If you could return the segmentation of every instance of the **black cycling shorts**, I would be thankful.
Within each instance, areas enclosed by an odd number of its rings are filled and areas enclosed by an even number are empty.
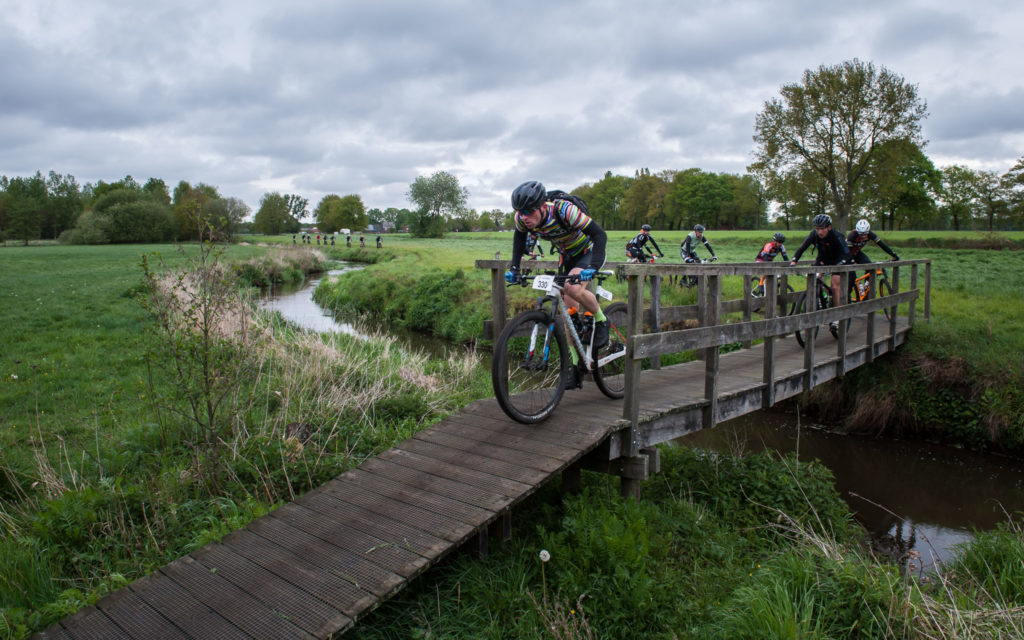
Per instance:
[[[570,257],[560,254],[559,263],[559,275],[568,275],[574,268],[599,270],[604,265],[592,265],[591,262],[593,255],[592,251],[588,251],[583,254],[575,257]]]

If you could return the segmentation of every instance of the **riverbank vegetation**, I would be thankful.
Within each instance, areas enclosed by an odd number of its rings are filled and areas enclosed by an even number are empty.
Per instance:
[[[24,637],[150,571],[221,536],[489,391],[489,380],[471,351],[442,361],[406,351],[383,334],[368,341],[306,334],[246,304],[236,308],[247,331],[210,324],[208,346],[194,344],[195,333],[167,339],[167,330],[193,324],[205,302],[194,296],[200,247],[138,246],[39,246],[5,249],[0,285],[6,329],[0,340],[0,639]],[[894,568],[866,553],[823,468],[760,456],[709,455],[666,449],[664,472],[645,484],[642,504],[621,500],[611,479],[587,474],[584,494],[559,501],[555,482],[516,513],[516,535],[483,562],[457,555],[355,628],[355,637],[545,637],[643,637],[758,637],[751,622],[809,637],[1010,637],[1019,636],[1024,587],[1019,519],[981,537],[939,576],[917,577],[912,567]],[[488,311],[489,273],[472,269],[472,261],[511,253],[511,234],[494,232],[429,241],[386,235],[383,248],[301,248],[280,236],[271,248],[244,243],[207,256],[220,280],[260,284],[322,269],[325,259],[355,259],[375,266],[325,282],[316,297],[328,306],[422,330],[428,326],[453,340],[473,344]],[[917,329],[906,352],[931,379],[943,372],[956,380],[974,377],[1019,416],[1019,399],[1006,386],[1020,379],[1020,328],[1007,282],[1019,282],[1024,267],[1017,253],[904,246],[898,233],[884,238],[906,258],[934,258],[932,323]],[[202,384],[184,385],[177,367],[206,358],[238,383],[216,387],[223,411],[211,420],[188,409]],[[713,234],[710,239],[723,261],[750,261],[764,233]],[[177,292],[179,319],[161,329],[138,299]],[[655,234],[670,258],[683,233]],[[154,289],[146,285],[139,261],[147,253],[154,268]],[[677,304],[692,301],[693,291],[670,291]],[[530,306],[532,294],[517,290],[515,305]],[[623,245],[629,232],[611,233],[612,246]],[[545,566],[536,557],[542,547],[552,555]],[[922,382],[922,399],[936,390]],[[953,357],[966,372],[954,376]]]

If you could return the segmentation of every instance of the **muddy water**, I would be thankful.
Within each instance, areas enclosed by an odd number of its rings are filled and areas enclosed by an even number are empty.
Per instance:
[[[832,471],[839,491],[874,539],[876,547],[898,558],[913,550],[920,553],[924,571],[951,556],[955,544],[969,540],[973,531],[990,529],[1016,511],[1024,511],[1024,462],[914,441],[902,441],[833,434],[804,421],[798,433],[796,414],[779,411],[754,413],[680,439],[680,444],[720,451],[759,451],[767,449],[787,453],[798,451],[800,460],[818,459]]]
[[[359,265],[347,264],[342,268],[331,270],[324,274],[308,280],[298,286],[278,288],[270,291],[258,304],[262,308],[279,312],[286,320],[302,328],[316,332],[339,332],[358,337],[366,337],[369,332],[361,329],[357,323],[350,323],[338,319],[331,312],[320,307],[312,298],[313,292],[324,277],[332,277],[363,268]],[[382,327],[378,325],[373,331],[383,330],[395,337],[407,348],[437,357],[447,357],[449,351],[457,348],[444,341],[405,331],[396,328]]]

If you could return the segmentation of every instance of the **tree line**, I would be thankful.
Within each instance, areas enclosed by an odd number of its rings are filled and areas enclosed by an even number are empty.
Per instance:
[[[1007,230],[1024,228],[1024,155],[1003,173],[953,165],[937,168],[927,155],[920,128],[928,110],[916,87],[886,68],[856,59],[805,71],[800,81],[784,85],[777,96],[766,101],[754,122],[754,160],[743,174],[717,173],[698,168],[661,170],[637,169],[631,177],[606,172],[599,180],[570,189],[587,202],[591,215],[607,230],[635,229],[644,223],[663,230],[691,228],[698,223],[713,229],[807,228],[815,214],[830,213],[839,229],[850,229],[852,218],[867,217],[878,229]],[[240,199],[221,196],[214,186],[180,182],[171,193],[164,181],[153,177],[141,185],[130,176],[116,182],[79,185],[73,176],[50,172],[48,176],[0,177],[0,238],[21,240],[52,239],[74,243],[149,242],[198,238],[197,220],[210,220],[224,236],[242,230],[268,234],[295,233],[309,224],[328,234],[345,228],[362,231],[370,225],[406,230],[420,236],[435,237],[450,231],[509,229],[513,212],[504,208],[480,212],[467,207],[469,193],[453,174],[443,171],[415,178],[406,195],[413,208],[366,209],[359,195],[325,195],[311,213],[308,200],[298,194],[265,193],[251,223],[244,222],[251,210]],[[544,181],[545,176],[523,176]]]

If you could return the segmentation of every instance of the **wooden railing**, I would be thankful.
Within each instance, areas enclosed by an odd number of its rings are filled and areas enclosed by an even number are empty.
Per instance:
[[[872,268],[869,284],[872,297],[866,301],[792,315],[781,315],[777,291],[796,276],[806,278],[806,291],[815,292],[816,274],[824,269],[812,265],[790,266],[786,264],[743,263],[690,265],[657,265],[619,264],[616,270],[628,279],[629,337],[627,346],[626,391],[623,415],[632,424],[630,443],[622,448],[625,456],[636,456],[638,451],[639,384],[643,359],[652,357],[652,368],[657,366],[655,359],[667,354],[696,349],[705,364],[705,389],[704,428],[714,426],[717,414],[718,367],[721,347],[737,343],[748,346],[755,340],[763,340],[763,371],[764,387],[762,406],[771,406],[775,401],[774,348],[776,339],[797,331],[840,322],[836,351],[841,375],[848,349],[845,320],[866,316],[866,344],[874,345],[874,314],[889,308],[888,336],[889,350],[894,349],[900,305],[907,305],[906,327],[912,326],[916,318],[919,289],[919,266],[925,266],[923,293],[924,319],[930,319],[931,260],[905,260],[881,263],[826,267],[825,281],[830,273],[841,273],[840,292],[848,291],[848,278]],[[691,276],[698,277],[697,309],[686,309],[686,316],[695,312],[698,327],[663,331],[665,317],[681,313],[678,309],[660,309],[660,283],[667,276]],[[727,301],[722,299],[722,282],[725,277],[743,277],[743,298]],[[805,390],[814,386],[813,375],[816,355],[813,340],[808,340],[804,350]],[[890,269],[890,295],[879,296],[874,267]],[[755,303],[748,284],[751,278],[764,275],[765,279],[765,296],[762,303]],[[645,289],[645,275],[650,282],[649,310],[642,312]],[[909,286],[902,288],[901,271],[910,270]],[[740,321],[723,322],[725,315],[742,312]],[[875,350],[868,348],[866,358],[870,361]],[[755,311],[764,317],[753,320]]]
[[[826,267],[825,281],[830,282],[829,273],[841,273],[840,291],[847,292],[849,279],[871,269],[869,300],[823,309],[788,315],[792,303],[807,290],[815,292],[818,266],[763,263],[666,264],[650,265],[606,262],[605,269],[613,269],[628,282],[627,304],[629,309],[623,416],[630,426],[611,447],[611,457],[632,461],[654,444],[676,438],[693,430],[684,424],[640,433],[640,379],[645,360],[651,369],[660,369],[662,357],[692,350],[704,364],[704,397],[700,404],[702,429],[714,426],[719,418],[719,363],[723,346],[749,348],[757,340],[763,345],[761,370],[762,382],[757,389],[745,395],[740,413],[775,405],[777,392],[785,398],[813,387],[818,381],[843,374],[848,369],[872,361],[877,353],[892,351],[917,319],[919,299],[923,302],[923,318],[930,318],[931,260],[907,260],[890,262]],[[776,375],[776,344],[780,338],[799,330],[826,326],[833,321],[840,322],[835,352],[817,353],[813,339],[807,341],[802,353],[803,364],[796,375],[791,371]],[[490,269],[492,284],[492,319],[484,327],[485,338],[494,338],[508,318],[504,273],[509,263],[502,260],[476,261],[477,268]],[[697,276],[695,305],[662,306],[662,287],[670,277]],[[847,319],[866,318],[864,340],[851,345],[847,339]],[[723,282],[728,278],[741,278],[741,298],[726,300],[723,296]],[[875,268],[888,269],[891,293],[880,297]],[[764,298],[751,295],[750,279],[765,276]],[[523,264],[532,269],[554,269],[557,263],[538,261]],[[888,323],[879,323],[880,335],[876,335],[876,315],[887,310]],[[777,291],[786,291],[789,283],[796,291],[780,296]],[[822,366],[829,367],[829,376],[821,375]],[[737,408],[731,406],[728,415],[737,415]],[[923,264],[923,283],[918,275]]]

